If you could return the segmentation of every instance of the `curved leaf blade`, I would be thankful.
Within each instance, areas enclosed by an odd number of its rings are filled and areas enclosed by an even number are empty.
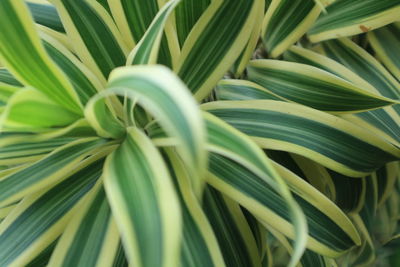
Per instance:
[[[136,266],[177,266],[179,259],[180,240],[181,232],[181,213],[177,197],[164,162],[160,154],[148,138],[136,128],[130,128],[127,137],[120,147],[107,158],[104,168],[104,182],[107,195],[120,232],[125,249],[127,253],[128,261]]]

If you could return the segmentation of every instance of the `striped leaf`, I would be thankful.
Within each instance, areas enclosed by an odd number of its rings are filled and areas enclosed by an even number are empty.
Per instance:
[[[207,111],[222,119],[253,138],[262,148],[286,151],[302,155],[338,172],[348,176],[361,177],[374,171],[385,163],[399,159],[400,151],[380,138],[351,123],[332,115],[306,107],[295,104],[269,100],[250,100],[248,101],[225,101],[213,102],[202,105],[202,109]]]
[[[276,94],[257,84],[256,83],[244,80],[233,80],[228,79],[220,81],[215,89],[216,98],[219,100],[243,100],[266,99],[275,100],[288,101],[288,100]]]
[[[377,108],[395,103],[395,101],[383,97],[379,95],[373,94],[362,88],[348,82],[323,70],[308,65],[290,62],[274,60],[257,60],[250,62],[247,71],[249,80],[257,83],[275,94],[294,102],[299,103],[317,109],[330,112],[357,112]]]
[[[48,248],[43,249],[41,253],[39,254],[26,265],[26,267],[43,267],[47,266],[48,262],[56,244],[58,240],[57,238],[56,240],[51,243],[51,244],[46,247]]]
[[[116,67],[125,65],[126,59],[126,55],[128,50],[112,18],[101,4],[93,0],[73,1],[75,0],[52,0],[57,9],[59,15],[69,37],[73,40],[73,44],[76,52],[82,61],[92,72],[96,74],[99,79],[106,80],[110,72]]]
[[[360,232],[362,239],[362,245],[357,250],[351,264],[354,266],[367,266],[373,264],[376,258],[375,251],[375,249],[373,241],[368,230],[365,226],[364,223],[359,215],[354,215],[352,218]]]
[[[262,22],[264,18],[264,14],[263,7],[261,7],[258,11],[250,38],[245,48],[241,53],[239,57],[234,64],[231,69],[231,72],[235,75],[233,76],[237,78],[241,76],[245,70],[247,65],[253,56],[256,48],[259,42],[261,32]]]
[[[22,0],[9,0],[0,2],[0,23],[1,27],[0,34],[0,54],[2,61],[15,76],[26,85],[30,85],[41,91],[54,101],[74,113],[80,115],[82,112],[78,97],[72,86],[63,74],[50,59],[46,53],[41,43],[33,24],[33,21],[29,12]],[[11,43],[10,40],[16,40]],[[16,42],[21,45],[15,45]]]
[[[100,90],[104,87],[101,83],[91,71],[71,52],[61,43],[59,41],[48,34],[44,33],[40,33],[40,37],[42,38],[42,42],[47,52],[51,58],[58,66],[68,78],[76,91],[82,104],[85,105],[90,97],[97,93],[98,90]]]
[[[138,129],[130,128],[127,137],[117,150],[107,157],[103,172],[106,192],[121,235],[129,263],[135,266],[178,266],[179,257],[181,228],[181,213],[176,193],[174,189],[167,169],[160,154],[148,138]]]
[[[176,14],[175,12],[176,20],[176,30],[180,46],[182,47],[192,29],[212,1],[210,0],[185,0],[180,3],[176,9]]]
[[[122,96],[126,96],[133,100],[137,99],[137,102],[159,121],[161,125],[170,136],[178,138],[178,150],[181,156],[188,165],[191,172],[192,180],[193,185],[197,194],[201,192],[203,182],[201,178],[206,168],[206,159],[205,142],[206,137],[200,112],[195,101],[186,87],[171,71],[164,67],[160,66],[137,66],[117,69],[112,74],[109,81],[108,88],[105,92],[118,94]]]
[[[310,249],[318,252],[320,248],[326,252],[319,252],[322,255],[334,257],[334,251],[340,254],[342,249],[346,246],[345,244],[347,241],[347,246],[360,245],[360,236],[352,223],[342,210],[317,190],[291,171],[277,163],[273,163],[275,168],[287,184],[292,191],[296,200],[302,208],[307,220],[308,225],[311,238],[308,243]],[[321,244],[315,245],[319,248],[313,250],[313,237]],[[317,224],[326,225],[321,228],[314,225],[317,221]],[[320,230],[322,229],[330,229],[329,233]],[[333,252],[330,256],[330,252]]]
[[[18,205],[16,204],[13,204],[0,208],[0,219],[2,219],[2,220],[7,217],[7,215],[11,213],[11,211]]]
[[[41,25],[42,25],[59,32],[65,32],[64,28],[58,15],[57,11],[53,5],[42,3],[38,3],[26,1],[30,12],[32,15],[35,22]]]
[[[247,169],[239,165],[225,157],[214,154],[210,155],[210,174],[207,181],[213,186],[238,202],[256,216],[262,223],[275,229],[289,238],[293,238],[293,230],[288,222],[290,216],[283,199],[264,180],[260,179]],[[307,248],[308,248],[320,254],[332,257],[336,257],[342,254],[360,242],[354,227],[338,208],[321,195],[311,186],[307,187],[308,193],[305,195],[303,190],[308,185],[303,183],[302,187],[292,188],[296,199],[306,216],[308,229],[308,237]],[[321,199],[325,199],[325,205],[331,203],[331,208],[327,210],[323,203],[319,203]],[[318,200],[312,199],[318,195]],[[327,232],[321,229],[331,229]],[[310,196],[310,191],[314,191]]]
[[[295,240],[295,252],[291,260],[291,265],[295,265],[300,258],[304,248],[307,229],[305,224],[305,220],[304,216],[292,197],[287,188],[268,160],[259,148],[247,137],[215,117],[205,113],[204,116],[207,123],[209,149],[212,154],[211,159],[216,158],[223,158],[216,155],[222,155],[236,164],[235,169],[247,169],[253,176],[254,183],[259,183],[267,185],[269,191],[279,195],[284,202],[282,204],[286,205],[292,226],[291,224],[285,231],[289,232]],[[255,212],[254,210],[259,204],[251,205],[246,200],[238,201],[237,194],[232,195],[231,189],[224,188],[223,190],[211,182],[212,185],[215,186],[230,198],[234,199],[251,212]],[[210,163],[211,173],[213,168],[217,163],[214,164]],[[267,203],[261,204],[270,208],[271,203]],[[253,185],[249,182],[246,186],[250,187]],[[241,192],[241,194],[249,194],[249,192]],[[267,217],[261,217],[268,222]],[[292,232],[295,228],[295,233]]]
[[[346,119],[383,137],[395,145],[400,146],[400,117],[393,109],[393,107],[385,107],[387,108],[343,116]],[[288,60],[311,65],[330,72],[375,94],[380,93],[376,88],[350,69],[330,58],[306,49],[293,46],[290,50],[285,53],[285,59]],[[365,64],[360,62],[360,66],[356,69],[357,73],[364,73],[364,66],[361,70],[361,64]],[[362,76],[367,79],[374,76],[372,76],[374,72]],[[363,60],[361,55],[357,60]],[[343,59],[347,57],[339,57]],[[340,58],[339,61],[344,62]]]
[[[319,164],[302,156],[295,154],[282,151],[272,150],[265,150],[265,151],[269,158],[283,166],[288,169],[299,177],[303,179],[312,185],[316,189],[321,192],[327,197],[334,202],[336,195],[336,193],[333,181],[326,168]]]
[[[32,260],[45,249],[61,234],[74,212],[79,209],[85,195],[90,194],[90,190],[100,175],[101,167],[102,164],[96,163],[78,172],[56,186],[51,186],[38,193],[35,193],[23,199],[13,211],[0,225],[0,242],[1,246],[0,255],[0,265],[7,266],[24,266]]]
[[[378,178],[382,180],[382,177],[378,177],[375,173],[365,179],[365,199],[361,210],[359,214],[362,219],[364,226],[359,227],[362,233],[362,227],[365,227],[371,234],[374,230],[375,218],[378,210],[379,192],[379,182]],[[355,215],[353,213],[353,218]]]
[[[76,212],[63,233],[50,259],[49,266],[114,266],[115,261],[118,260],[119,254],[120,239],[117,227],[113,218],[111,212],[102,184],[93,189],[94,193],[88,197],[77,212]]]
[[[0,67],[0,82],[6,84],[17,87],[22,87],[23,85],[9,72],[6,68],[2,67]]]
[[[57,138],[39,142],[30,142],[20,143],[3,147],[1,147],[0,154],[0,165],[7,165],[11,166],[24,163],[33,161],[42,157],[49,153],[55,149],[70,142],[74,140],[74,138]]]
[[[155,18],[159,8],[167,1],[151,0],[146,1],[140,0],[108,0],[111,12],[125,42],[130,50],[134,48],[137,43],[144,37],[145,33]],[[175,30],[171,29],[169,24],[161,42],[159,59],[159,63],[170,67],[174,65],[179,55],[179,46]]]
[[[368,33],[368,39],[373,48],[377,55],[377,56],[396,78],[400,81],[400,23],[395,23]]]
[[[372,0],[342,0],[340,1],[336,1],[326,8],[326,13],[322,14],[308,33],[309,37],[312,42],[318,42],[324,40],[354,35],[369,31],[386,25],[398,20],[398,15],[400,11],[400,0],[382,0],[378,1]]]
[[[356,73],[375,88],[381,95],[394,99],[400,99],[400,83],[374,58],[366,51],[348,39],[341,39],[332,41],[324,42],[322,48],[322,53],[346,66],[348,68]],[[400,105],[394,105],[393,107],[394,111],[390,109],[382,111],[378,111],[371,113],[366,113],[360,114],[361,118],[365,122],[362,126],[367,127],[375,132],[382,133],[383,131],[390,141],[394,139],[397,145],[400,140],[399,132],[400,112]],[[357,118],[349,118],[353,121],[357,123]],[[395,112],[398,114],[393,114]]]
[[[157,63],[158,56],[164,30],[167,20],[176,7],[182,0],[173,0],[166,3],[160,11],[159,11],[142,38],[129,55],[127,61],[127,65],[152,64]]]
[[[125,129],[122,123],[112,111],[107,104],[107,100],[103,94],[99,94],[93,97],[92,97],[85,107],[85,117],[96,132],[100,136],[107,138],[121,138],[125,133]]]
[[[259,8],[263,6],[262,0],[216,0],[209,6],[195,25],[182,48],[182,53],[176,71],[181,78],[198,100],[202,100],[210,93],[212,89],[228,70],[235,61],[248,42],[253,28],[254,22],[253,18],[258,14]]]
[[[211,153],[212,160],[219,155],[223,155],[231,160],[232,164],[228,169],[232,168],[236,170],[239,168],[246,170],[253,175],[251,179],[256,181],[256,183],[261,183],[268,188],[263,191],[267,196],[270,191],[281,196],[282,205],[286,206],[285,209],[288,213],[289,219],[296,229],[295,233],[291,232],[293,230],[293,226],[289,224],[283,231],[293,233],[292,237],[296,239],[296,251],[291,261],[292,267],[299,260],[304,249],[306,233],[305,219],[302,215],[301,211],[293,200],[285,185],[280,179],[270,164],[268,160],[259,148],[244,135],[212,115],[205,113],[204,117],[207,123],[208,137],[208,148]],[[239,196],[241,199],[240,204],[251,212],[257,212],[261,205],[269,207],[270,203],[254,204],[242,199],[242,194],[249,194],[243,191],[240,186],[235,190],[229,188],[217,186],[213,181],[208,180],[209,183],[230,197],[238,201]],[[152,138],[154,143],[161,146],[174,144],[171,140],[165,140],[166,136],[162,129],[156,125],[153,124],[145,129]],[[270,221],[268,215],[261,216],[266,221]],[[234,194],[238,189],[240,193]],[[237,176],[239,180],[243,176]],[[251,194],[251,198],[256,197]],[[241,181],[247,181],[246,178]],[[250,181],[248,186],[251,186]]]
[[[263,24],[262,35],[262,40],[267,51],[271,56],[275,58],[282,54],[282,53],[305,34],[319,16],[321,9],[315,2],[314,0],[273,0],[267,10]]]
[[[361,210],[364,205],[365,198],[367,197],[366,192],[366,180],[371,179],[371,177],[356,179],[342,175],[336,172],[327,169],[334,185],[335,189],[335,202],[344,212],[349,213],[357,213]]]
[[[378,197],[378,205],[381,206],[384,204],[391,194],[395,192],[395,185],[398,178],[399,169],[400,167],[398,163],[397,162],[393,162],[388,164],[380,169],[376,172],[377,177]]]
[[[9,132],[5,131],[0,135],[0,147],[4,147],[7,146],[22,143],[26,143],[28,139],[30,143],[31,142],[41,142],[46,141],[50,139],[61,137],[73,137],[77,138],[86,137],[94,137],[95,133],[85,119],[81,119],[63,128],[53,130],[48,132],[40,133],[32,134],[34,133]]]
[[[212,226],[216,235],[227,266],[236,266],[240,267],[245,266],[257,266],[261,267],[261,258],[258,252],[256,242],[249,226],[238,204],[234,201],[224,196],[216,190],[210,187],[206,188],[204,195],[203,207]]]
[[[72,169],[77,172],[81,168],[85,167],[85,162],[78,164],[82,159],[89,155],[94,153],[94,150],[104,144],[105,140],[90,138],[72,142],[57,149],[44,158],[15,173],[13,173],[5,177],[0,180],[0,205],[2,206],[18,200],[29,194],[36,192],[41,189],[52,184],[56,184],[71,175]]]
[[[172,149],[164,148],[163,153],[164,159],[176,188],[177,189],[182,211],[183,226],[181,254],[180,259],[181,266],[194,267],[210,266],[211,267],[224,267],[225,263],[217,239],[209,222],[200,204],[198,199],[192,192],[190,181],[190,176],[184,163]]]
[[[19,87],[7,84],[0,81],[0,105],[6,105],[6,103],[11,96],[20,89]]]
[[[42,131],[53,127],[55,128],[65,126],[79,119],[79,116],[58,104],[41,92],[33,88],[28,88],[26,89],[20,90],[16,93],[7,101],[7,105],[0,118],[0,128],[8,130],[29,131],[35,130]]]
[[[400,99],[400,83],[373,57],[365,50],[353,42],[348,39],[344,38],[343,39],[333,40],[322,43],[323,53],[327,56],[337,61],[356,73],[362,78],[368,82],[378,90],[381,95],[394,99]],[[400,107],[395,107],[395,109],[400,109]]]

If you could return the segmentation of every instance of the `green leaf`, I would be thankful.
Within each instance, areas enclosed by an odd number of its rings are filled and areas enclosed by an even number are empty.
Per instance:
[[[39,142],[22,142],[15,144],[3,147],[1,147],[0,154],[0,165],[8,165],[10,166],[24,163],[33,161],[44,156],[52,151],[57,148],[70,142],[74,141],[74,138],[57,138]]]
[[[47,187],[42,191],[31,195],[23,199],[13,211],[0,225],[0,242],[1,246],[0,255],[0,265],[7,266],[24,266],[43,251],[61,234],[74,212],[78,210],[86,194],[91,194],[90,190],[101,174],[101,170],[102,162],[89,166],[73,175],[58,185]]]
[[[21,88],[16,86],[15,86],[5,83],[4,83],[0,81],[0,103],[1,103],[5,105],[9,98],[16,92]]]
[[[121,34],[117,28],[112,18],[104,8],[100,4],[95,1],[52,0],[59,14],[63,24],[69,37],[74,40],[73,45],[77,54],[85,65],[100,79],[105,81],[112,70],[117,67],[125,65],[128,49],[122,39]]]
[[[54,38],[48,34],[44,33],[40,33],[44,47],[51,58],[54,61],[67,77],[70,81],[79,97],[82,104],[85,105],[90,97],[97,93],[97,91],[102,89],[105,87],[88,68],[71,52],[64,45]]]
[[[358,75],[358,73],[364,73],[364,70],[364,62],[357,63],[361,66],[354,70],[355,72],[336,61],[330,58],[306,49],[294,46],[285,53],[285,59],[292,61],[311,65],[322,69],[332,73],[346,80],[375,94],[380,93],[376,88]],[[385,108],[361,113],[341,116],[344,118],[383,137],[395,145],[400,146],[400,117],[393,109],[393,107],[387,107]],[[364,74],[363,77],[367,79],[376,75],[374,70],[368,74]],[[349,57],[344,56],[335,58],[344,63],[344,59]],[[362,61],[365,55],[360,55],[355,62]],[[377,84],[378,88],[382,87]]]
[[[186,87],[171,71],[164,67],[160,66],[137,66],[131,67],[120,68],[114,71],[111,75],[106,93],[129,97],[132,100],[136,100],[148,112],[155,117],[155,118],[170,136],[178,138],[178,151],[190,169],[193,186],[197,194],[200,194],[203,184],[202,179],[202,175],[205,171],[207,158],[205,148],[206,136],[200,112],[198,108],[197,104]]]
[[[350,40],[345,38],[327,41],[322,43],[322,52],[327,56],[337,61],[356,73],[362,78],[373,86],[382,95],[392,99],[400,99],[400,83],[371,55],[365,50]],[[400,112],[400,106],[393,107]]]
[[[121,32],[125,43],[130,50],[134,48],[144,36],[146,32],[155,18],[157,13],[162,6],[167,1],[149,0],[145,1],[141,0],[108,0],[111,11],[116,24]],[[176,64],[177,57],[179,56],[179,46],[175,30],[170,28],[170,24],[165,30],[165,34],[161,42],[159,59],[159,63],[170,67]]]
[[[129,55],[127,61],[127,65],[152,64],[157,63],[158,56],[162,39],[163,34],[166,23],[169,17],[181,0],[173,0],[170,1],[162,7],[148,28],[146,32],[140,41],[135,47]]]
[[[6,107],[0,118],[0,128],[8,130],[17,130],[21,132],[25,131],[42,131],[53,127],[55,128],[65,126],[79,119],[78,115],[61,106],[49,98],[41,92],[33,88],[21,89],[9,99]]]
[[[377,56],[382,62],[396,78],[400,81],[400,23],[395,23],[368,33],[368,39],[370,43],[377,55]]]
[[[317,109],[330,112],[359,112],[365,110],[373,109],[395,103],[396,101],[371,93],[364,89],[348,82],[323,70],[308,65],[283,61],[273,60],[256,60],[249,63],[247,70],[249,80],[257,83],[273,93],[291,101],[298,103]]]
[[[306,240],[306,234],[307,230],[304,216],[292,197],[286,185],[281,179],[274,169],[271,164],[262,152],[249,138],[233,128],[210,114],[204,113],[207,124],[209,148],[213,159],[218,154],[228,158],[237,164],[232,168],[245,168],[252,172],[256,183],[265,183],[269,188],[267,190],[279,195],[287,206],[288,213],[290,217],[291,225],[285,231],[290,232],[295,240],[295,252],[291,261],[290,265],[295,265],[300,258],[303,252]],[[243,206],[252,213],[258,205],[242,199],[243,203],[237,200],[238,194],[233,194],[229,187],[222,190],[217,186],[224,194],[237,201]],[[210,171],[215,164],[210,163]],[[295,228],[295,232],[293,235],[291,227]],[[261,217],[266,221],[268,221],[265,216]],[[265,203],[263,205],[269,206],[269,204]],[[216,184],[212,183],[213,187]]]
[[[378,206],[382,206],[393,192],[395,192],[395,185],[397,181],[400,166],[397,162],[393,162],[388,164],[380,169],[376,172],[377,177],[378,197]]]
[[[175,12],[176,20],[176,30],[178,37],[180,46],[182,47],[187,38],[195,24],[200,18],[212,1],[210,0],[185,0],[180,3],[176,9],[176,14]]]
[[[183,228],[181,254],[180,258],[181,266],[200,267],[204,266],[217,267],[224,267],[225,263],[216,237],[203,209],[200,204],[199,200],[193,193],[190,182],[190,176],[184,163],[179,157],[177,153],[170,148],[165,148],[163,151],[164,160],[167,166],[178,193],[182,211]]]
[[[137,266],[177,266],[179,259],[181,228],[181,213],[177,196],[165,165],[160,154],[148,138],[138,129],[130,128],[127,137],[120,147],[107,158],[104,168],[104,183],[108,198],[120,232],[127,255],[130,264]]]
[[[309,37],[312,42],[318,42],[324,40],[354,35],[369,31],[386,25],[398,20],[398,15],[400,11],[400,0],[382,0],[378,1],[372,0],[342,0],[340,1],[336,1],[326,8],[326,13],[320,16],[308,33]]]
[[[103,266],[112,266],[118,256],[118,251],[120,244],[120,238],[117,227],[113,218],[111,212],[102,184],[93,190],[95,192],[87,198],[78,211],[74,215],[62,235],[50,259],[49,266]]]
[[[61,147],[55,150],[50,154],[44,158],[20,170],[5,177],[0,180],[0,205],[5,205],[21,199],[25,196],[35,192],[47,186],[59,183],[70,175],[72,171],[77,171],[86,166],[85,161],[81,162],[85,157],[95,153],[95,150],[105,144],[105,140],[94,138],[88,138],[75,141]]]
[[[227,266],[237,267],[248,266],[257,266],[261,267],[261,258],[258,252],[256,242],[249,226],[238,204],[234,201],[224,196],[216,190],[211,187],[207,187],[204,194],[203,207],[212,226],[216,235]]]
[[[256,83],[244,80],[233,80],[227,79],[220,81],[215,89],[216,98],[219,100],[245,100],[266,99],[288,101],[288,100],[276,94],[257,84]]]
[[[263,24],[262,39],[266,49],[272,57],[276,58],[305,34],[318,17],[322,9],[316,4],[314,0],[274,0],[267,10]]]
[[[125,133],[125,128],[123,124],[112,111],[107,104],[107,100],[104,95],[98,94],[90,99],[85,108],[85,117],[91,125],[98,135],[107,138],[121,138]]]
[[[7,0],[0,3],[0,56],[2,61],[15,76],[26,85],[29,85],[41,91],[54,101],[74,113],[81,115],[82,109],[77,94],[67,79],[51,60],[45,51],[41,43],[28,10],[22,0]]]
[[[262,22],[264,15],[263,8],[260,8],[256,17],[256,18],[250,38],[246,46],[232,67],[231,70],[236,78],[241,76],[245,70],[247,65],[251,59],[254,55],[256,48],[257,48],[260,37]]]
[[[289,222],[289,218],[290,214],[286,207],[285,200],[272,188],[268,185],[267,181],[260,179],[252,172],[231,160],[225,157],[214,154],[211,154],[210,163],[210,174],[207,181],[214,187],[224,193],[228,196],[235,199],[239,204],[247,209],[252,213],[266,226],[271,227],[286,236],[293,239],[295,233]],[[342,254],[360,242],[358,235],[351,223],[340,210],[321,194],[311,186],[304,182],[300,178],[293,179],[289,185],[293,191],[295,199],[302,209],[307,220],[308,232],[307,247],[317,253],[331,257],[336,257]],[[277,169],[282,177],[288,176],[284,173],[288,170]],[[329,233],[323,229],[330,229]],[[293,177],[292,173],[288,177]]]
[[[9,71],[5,68],[0,67],[0,82],[6,84],[17,87],[21,87],[23,86]]]
[[[264,4],[262,0],[219,0],[212,2],[197,22],[184,44],[178,66],[174,69],[198,100],[202,100],[210,93],[212,89],[228,70],[248,43],[254,23],[254,18],[260,9]]]
[[[54,6],[47,4],[37,3],[31,2],[27,2],[28,7],[30,12],[32,15],[35,22],[41,25],[42,25],[59,32],[65,32],[64,28],[58,15],[57,11]]]
[[[213,102],[202,105],[202,109],[215,115],[252,137],[262,148],[286,151],[302,155],[338,172],[348,176],[361,177],[373,172],[384,164],[398,159],[400,155],[399,149],[391,145],[384,140],[355,125],[337,117],[329,114],[296,104],[270,100],[250,100],[248,101],[225,101]]]

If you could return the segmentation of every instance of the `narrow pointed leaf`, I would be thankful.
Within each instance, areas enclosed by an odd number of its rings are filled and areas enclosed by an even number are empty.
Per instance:
[[[193,27],[212,1],[210,0],[186,0],[181,2],[178,6],[176,10],[176,29],[179,41],[180,46],[182,47]]]
[[[357,112],[382,107],[396,102],[395,101],[367,91],[362,88],[348,82],[323,70],[308,65],[283,61],[273,60],[255,60],[250,63],[248,69],[248,74],[249,80],[257,83],[275,94],[294,102],[299,103],[317,109],[329,112]]]
[[[262,0],[216,0],[206,10],[193,28],[190,35],[183,46],[180,61],[176,71],[198,100],[201,100],[209,94],[211,90],[229,69],[248,42],[254,23],[254,18],[262,4]]]
[[[243,100],[266,99],[286,101],[288,100],[284,98],[253,82],[248,81],[244,80],[233,80],[227,79],[220,81],[215,89],[215,93],[218,100]]]
[[[314,66],[332,73],[358,86],[375,94],[380,93],[375,87],[357,74],[365,72],[364,67],[355,69],[357,73],[336,61],[328,57],[300,47],[294,46],[285,53],[285,59],[291,61],[307,64]],[[393,106],[382,109],[374,110],[355,114],[351,114],[342,116],[344,118],[383,137],[393,144],[400,146],[400,116],[393,110]],[[369,73],[362,76],[367,79],[371,78],[374,72]],[[344,57],[335,57],[344,63]],[[362,56],[358,59],[361,60]]]
[[[127,65],[152,64],[157,63],[160,47],[165,25],[170,15],[174,10],[177,5],[182,1],[180,0],[174,0],[167,2],[163,7],[157,14],[153,21],[148,28],[146,32],[140,41],[135,47],[129,55],[127,61]]]
[[[209,103],[202,105],[203,109],[224,120],[250,136],[263,148],[281,150],[302,155],[338,172],[350,176],[361,177],[374,171],[386,163],[397,160],[400,155],[399,149],[386,142],[386,141],[351,123],[332,115],[296,104],[270,100],[251,100],[247,101],[222,101]]]
[[[113,218],[111,212],[102,184],[96,188],[91,196],[85,200],[80,209],[72,218],[57,244],[56,248],[52,254],[49,264],[51,266],[113,266],[115,260],[118,256],[118,251],[120,243],[120,239],[117,227]]]
[[[0,224],[0,243],[2,248],[0,254],[0,264],[6,266],[24,266],[55,240],[61,234],[72,215],[80,206],[83,197],[89,192],[100,175],[101,165],[97,163],[88,167],[73,175],[63,182],[55,186],[48,187],[44,191],[29,196],[22,200],[9,216]]]
[[[79,116],[53,101],[41,92],[32,88],[20,90],[10,98],[5,109],[0,118],[0,128],[9,130],[28,131],[34,131],[37,129],[41,131],[54,127],[55,128],[65,126],[79,119]]]
[[[310,38],[313,42],[359,34],[365,32],[384,26],[398,20],[398,15],[400,11],[400,0],[382,0],[378,1],[372,0],[342,0],[340,1],[336,1],[326,8],[326,13],[321,15],[308,33]]]
[[[36,159],[44,156],[48,153],[61,146],[73,141],[75,138],[58,138],[34,143],[28,142],[22,143],[1,147],[0,154],[0,165],[10,165],[10,166],[32,161]]]
[[[90,155],[92,151],[105,143],[105,141],[97,138],[90,138],[76,141],[68,144],[57,149],[44,158],[15,173],[8,175],[0,180],[0,205],[5,205],[18,200],[31,193],[33,193],[49,185],[58,183],[69,176],[71,173],[71,168],[75,167],[76,172],[77,170],[78,164],[85,156]]]
[[[176,188],[177,189],[182,211],[183,228],[180,261],[182,266],[195,267],[209,266],[212,267],[224,267],[225,264],[218,241],[197,197],[192,192],[189,174],[184,163],[179,157],[176,152],[171,149],[165,148],[163,151],[164,159]]]
[[[210,187],[207,187],[204,194],[203,207],[212,226],[216,235],[227,265],[232,267],[251,266],[257,266],[261,267],[261,258],[258,252],[255,239],[247,222],[237,203],[232,200],[225,197],[216,190]]]
[[[71,52],[61,43],[50,35],[45,33],[41,33],[40,36],[42,39],[43,44],[47,52],[52,59],[59,67],[68,78],[76,91],[82,104],[85,105],[90,97],[94,95],[97,91],[102,89],[104,87],[101,83],[91,71]]]
[[[91,71],[97,75],[99,79],[106,80],[112,69],[119,66],[123,66],[126,61],[127,48],[113,20],[106,10],[100,4],[93,0],[76,1],[72,0],[52,0],[57,9],[63,24],[69,37],[74,40],[73,44],[77,54],[85,65],[89,67]]]
[[[9,70],[20,80],[26,85],[30,85],[41,91],[57,103],[74,113],[81,114],[81,107],[77,95],[72,86],[63,74],[50,59],[46,53],[42,45],[32,22],[33,21],[29,12],[22,0],[8,0],[6,1],[1,1],[0,8],[0,55]],[[16,40],[20,45],[16,45],[9,40]]]
[[[142,39],[150,25],[156,16],[157,13],[166,1],[152,0],[145,1],[139,0],[108,0],[113,17],[129,49],[133,49],[138,42]],[[172,24],[167,26],[161,43],[158,63],[171,67],[172,65],[176,64],[177,57],[179,56],[179,47],[178,40],[175,29],[171,28]]]
[[[314,0],[274,0],[267,10],[263,24],[262,37],[264,45],[271,56],[275,58],[282,54],[282,53],[305,34],[319,16],[321,9],[315,2]]]
[[[64,28],[56,10],[55,7],[49,4],[44,4],[31,2],[27,2],[28,7],[36,23],[42,25],[59,32],[65,32]]]
[[[396,78],[400,81],[400,23],[395,23],[368,33],[368,39],[378,57]]]
[[[129,262],[136,266],[174,266],[178,265],[179,258],[181,227],[181,214],[178,200],[166,167],[161,156],[150,140],[138,129],[130,128],[127,137],[120,147],[107,158],[104,169],[104,179],[105,187],[110,204],[118,226]]]
[[[192,182],[195,189],[196,193],[200,194],[203,183],[201,177],[205,170],[206,162],[206,152],[204,147],[206,136],[200,112],[195,101],[186,87],[171,71],[164,67],[158,66],[137,66],[117,69],[112,74],[106,92],[128,97],[132,100],[136,100],[148,112],[156,118],[170,136],[178,138],[178,150],[180,154],[189,167],[192,175]]]

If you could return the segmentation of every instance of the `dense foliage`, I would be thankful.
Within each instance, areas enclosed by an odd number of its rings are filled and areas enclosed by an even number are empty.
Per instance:
[[[193,267],[338,266],[400,266],[400,173],[400,0],[48,0],[0,0],[0,266],[76,266]]]

